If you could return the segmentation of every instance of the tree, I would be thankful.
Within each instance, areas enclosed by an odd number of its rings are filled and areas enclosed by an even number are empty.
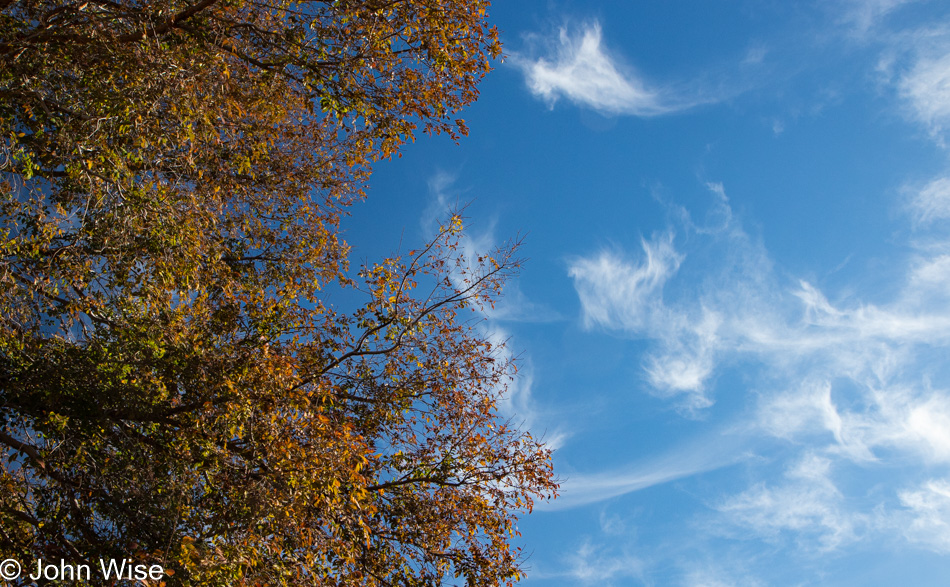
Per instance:
[[[462,225],[457,215],[421,250],[370,266],[351,280],[338,224],[349,203],[360,196],[373,161],[393,156],[417,129],[459,137],[467,131],[454,114],[477,97],[476,85],[500,51],[496,31],[486,24],[486,0],[314,0],[305,2],[228,0],[84,1],[0,0],[0,198],[0,552],[27,563],[38,558],[80,563],[129,556],[166,565],[169,584],[437,585],[458,578],[468,584],[508,584],[519,577],[519,555],[510,542],[517,514],[555,491],[548,452],[538,440],[499,419],[495,404],[513,367],[472,322],[469,306],[490,303],[517,263],[511,246],[472,263],[456,250]],[[356,288],[366,302],[349,315],[326,304],[323,291],[337,287]]]

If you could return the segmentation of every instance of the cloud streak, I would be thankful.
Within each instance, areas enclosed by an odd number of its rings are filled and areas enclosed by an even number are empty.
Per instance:
[[[542,322],[550,320],[555,313],[533,303],[518,290],[515,283],[510,282],[505,285],[505,290],[514,293],[500,299],[494,306],[486,305],[477,308],[478,315],[485,320],[478,327],[482,333],[491,343],[498,361],[505,363],[514,361],[514,354],[509,346],[510,333],[501,323],[505,321],[527,321]],[[530,430],[537,437],[543,437],[547,446],[552,449],[559,448],[568,435],[559,429],[545,434],[543,426],[544,419],[532,397],[533,375],[529,359],[519,360],[519,374],[511,381],[506,383],[504,393],[499,396],[498,405],[501,414],[526,430]],[[420,219],[420,226],[424,234],[431,235],[437,230],[439,221],[459,209],[459,197],[454,194],[456,179],[454,175],[441,171],[434,174],[429,180],[430,204],[423,212]],[[459,262],[471,272],[475,270],[474,261],[495,251],[498,247],[492,225],[480,234],[467,229],[461,237],[457,252]],[[449,277],[457,287],[464,287],[463,277],[453,272]]]
[[[905,5],[915,2],[917,0],[843,0],[842,5],[843,9],[842,20],[855,28],[854,32],[860,35],[866,35],[875,28],[889,15]]]
[[[742,449],[743,437],[734,435],[720,434],[715,437],[706,437],[699,441],[680,446],[666,454],[632,466],[594,474],[579,474],[569,475],[562,481],[557,500],[537,505],[536,509],[549,511],[569,509],[602,501],[658,485],[736,464],[748,456]]]
[[[668,233],[641,242],[644,256],[642,261],[629,261],[616,252],[604,251],[591,258],[577,258],[570,265],[568,273],[575,282],[582,306],[584,325],[589,328],[598,325],[611,329],[639,332],[645,329],[652,319],[653,311],[657,309],[663,285],[677,271],[681,258],[674,249],[672,243],[673,235]]]
[[[933,57],[921,57],[908,72],[902,76],[899,82],[900,95],[910,104],[916,117],[928,127],[933,134],[942,133],[950,122],[950,52]]]
[[[708,101],[700,98],[690,98],[670,88],[651,84],[631,70],[622,67],[606,50],[600,25],[594,22],[581,27],[580,33],[572,33],[566,28],[561,28],[556,40],[550,44],[546,55],[532,59],[516,54],[511,61],[524,72],[529,91],[552,106],[561,98],[606,114],[618,114],[648,117],[684,110]]]

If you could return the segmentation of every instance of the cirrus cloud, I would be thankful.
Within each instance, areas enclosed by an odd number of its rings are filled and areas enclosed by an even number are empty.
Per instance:
[[[572,33],[565,27],[560,29],[556,41],[546,43],[547,49],[545,56],[531,58],[516,53],[511,61],[524,73],[529,91],[552,106],[562,98],[605,114],[618,114],[649,117],[688,109],[700,104],[715,101],[715,98],[693,95],[649,82],[630,68],[623,67],[605,48],[601,26],[597,21],[580,27],[580,33]]]

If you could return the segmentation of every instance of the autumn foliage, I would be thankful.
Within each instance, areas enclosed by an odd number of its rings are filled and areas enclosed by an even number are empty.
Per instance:
[[[457,247],[463,225],[456,215],[420,250],[364,268],[351,277],[339,225],[347,205],[360,196],[373,161],[391,156],[419,130],[458,137],[467,131],[456,112],[477,97],[476,85],[501,51],[484,0],[333,0],[300,2],[231,0],[81,1],[0,0],[0,484],[0,555],[24,561],[64,559],[76,563],[129,556],[166,565],[168,585],[375,585],[508,584],[520,577],[519,552],[511,543],[517,514],[554,491],[548,452],[540,442],[499,418],[496,405],[513,370],[505,355],[482,336],[470,308],[490,304],[517,263],[508,247],[481,259],[465,259]],[[345,314],[326,303],[325,290],[343,287],[363,297],[360,309]]]

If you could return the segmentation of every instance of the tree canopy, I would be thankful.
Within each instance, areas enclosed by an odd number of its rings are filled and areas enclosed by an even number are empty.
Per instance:
[[[496,405],[513,370],[509,360],[481,334],[469,307],[490,304],[518,263],[511,246],[479,259],[464,259],[457,247],[462,221],[453,215],[430,242],[402,258],[385,259],[351,276],[339,224],[348,204],[360,197],[373,161],[393,156],[419,130],[459,137],[467,131],[457,112],[477,98],[477,84],[501,52],[496,31],[487,22],[487,0],[331,0],[299,2],[234,0],[82,1],[0,0],[0,460],[0,554],[24,561],[136,557],[165,564],[168,585],[264,584],[371,585],[508,584],[520,577],[519,552],[511,543],[517,514],[555,491],[548,451],[537,439],[500,419]],[[342,313],[324,300],[326,287],[352,287],[365,301],[356,312]]]

